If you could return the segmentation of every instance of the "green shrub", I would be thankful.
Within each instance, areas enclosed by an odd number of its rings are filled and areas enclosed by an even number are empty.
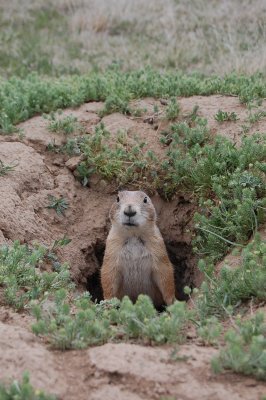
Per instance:
[[[253,124],[257,122],[266,117],[266,111],[257,111],[259,112],[252,113],[250,112],[248,119],[248,121],[251,123],[249,124]]]
[[[102,118],[105,115],[117,112],[119,112],[123,114],[128,114],[131,112],[130,109],[128,105],[128,97],[129,96],[125,95],[125,99],[123,95],[122,94],[122,98],[118,95],[113,95],[111,94],[106,98],[105,103],[103,110],[99,113]]]
[[[31,249],[26,245],[20,245],[17,240],[12,246],[4,246],[0,247],[0,284],[4,289],[4,301],[10,305],[17,309],[22,309],[32,300],[42,298],[48,292],[54,292],[60,288],[65,287],[71,287],[69,270],[67,266],[63,265],[59,268],[57,263],[58,272],[45,272],[41,273],[38,267],[45,259],[55,261],[56,259],[54,252],[57,246],[65,244],[64,240],[55,242],[51,250],[37,245]]]
[[[171,306],[164,313],[158,314],[149,297],[140,295],[135,305],[130,301],[128,297],[124,297],[122,301],[115,299],[97,304],[93,303],[86,294],[75,300],[73,304],[69,304],[66,291],[61,290],[56,293],[56,297],[54,305],[48,312],[43,311],[41,305],[34,305],[32,309],[37,321],[32,327],[34,333],[40,335],[46,335],[52,346],[62,350],[74,348],[82,348],[91,345],[101,344],[109,340],[119,340],[136,339],[144,341],[148,341],[156,344],[176,342],[180,342],[184,340],[184,329],[188,323],[191,313],[186,309],[186,303],[176,302]]]
[[[248,103],[256,99],[266,98],[266,91],[263,78],[259,75],[248,77],[241,75],[232,74],[223,78],[213,77],[208,78],[198,74],[186,75],[178,73],[161,73],[148,68],[127,73],[111,68],[104,73],[93,72],[87,75],[81,76],[64,77],[59,79],[40,78],[36,74],[32,74],[23,79],[13,77],[8,80],[0,80],[0,133],[10,133],[16,124],[29,118],[39,113],[47,113],[68,107],[73,107],[89,101],[106,101],[104,113],[116,111],[126,113],[131,112],[128,108],[128,101],[135,98],[152,97],[169,97],[217,94],[215,93],[238,95],[242,102]]]
[[[137,187],[145,187],[153,191],[157,190],[169,200],[179,190],[193,193],[199,204],[199,210],[194,217],[197,236],[193,242],[195,251],[202,256],[207,256],[213,261],[219,260],[226,252],[229,246],[245,243],[252,233],[256,232],[258,225],[265,220],[266,192],[265,176],[266,142],[266,135],[260,135],[244,138],[240,147],[236,147],[231,141],[218,136],[211,141],[205,119],[195,116],[191,122],[184,121],[171,125],[171,131],[163,134],[161,138],[161,142],[168,145],[165,150],[165,154],[160,164],[156,155],[150,150],[144,151],[146,143],[140,143],[136,140],[131,147],[127,146],[128,141],[126,133],[118,132],[115,140],[111,140],[111,136],[102,123],[97,126],[94,133],[80,141],[79,149],[84,158],[77,169],[80,181],[87,186],[91,173],[97,173],[107,180],[115,179],[118,185],[133,184]]]
[[[219,110],[218,111],[215,116],[215,120],[219,122],[230,121],[237,121],[238,118],[236,113],[234,112],[230,112],[230,113],[225,111]]]
[[[8,386],[0,383],[0,399],[3,400],[56,400],[55,396],[46,394],[42,391],[38,389],[34,389],[30,382],[29,375],[28,373],[24,373],[23,377],[21,382],[14,381]]]
[[[172,97],[170,100],[169,104],[167,106],[166,111],[165,109],[166,114],[166,118],[169,120],[173,120],[177,118],[179,114],[180,110],[180,107],[178,103],[177,102],[175,97]]]
[[[240,263],[238,267],[234,268],[230,268],[225,265],[222,269],[219,275],[215,275],[214,265],[207,264],[202,260],[199,265],[200,270],[204,273],[205,278],[200,291],[196,299],[196,306],[201,320],[205,320],[209,316],[215,315],[221,317],[227,316],[236,310],[244,302],[253,298],[257,301],[266,301],[266,244],[257,233],[254,240],[243,249]]]
[[[58,215],[64,215],[65,211],[68,207],[69,205],[66,199],[62,197],[56,198],[56,197],[52,195],[48,195],[48,200],[49,198],[50,204],[46,207],[49,209],[54,209]]]
[[[229,245],[233,245],[237,243],[244,243],[257,229],[259,224],[265,221],[265,209],[266,203],[265,198],[266,190],[264,164],[263,162],[266,156],[265,137],[253,136],[255,137],[243,139],[241,148],[235,148],[233,144],[217,137],[214,146],[205,146],[195,168],[198,174],[194,174],[191,166],[194,179],[194,185],[200,190],[204,189],[206,194],[200,199],[200,213],[196,213],[195,218],[197,237],[194,242],[195,251],[204,256],[208,256],[215,261],[221,258],[227,250]],[[206,201],[206,197],[212,198]]]
[[[90,175],[96,172],[106,179],[109,180],[115,179],[118,184],[124,184],[132,182],[141,184],[144,179],[148,184],[151,177],[156,176],[157,164],[157,159],[155,155],[151,150],[145,151],[143,150],[145,143],[136,140],[132,148],[126,145],[127,141],[126,134],[122,132],[118,133],[116,140],[111,145],[110,134],[101,122],[95,129],[95,133],[90,135],[83,140],[80,147],[82,152],[86,159],[81,162],[77,170],[79,177],[83,184],[87,184]]]
[[[16,165],[10,165],[4,164],[0,159],[0,177],[5,175],[10,172],[14,170],[15,166]]]
[[[61,133],[65,135],[69,135],[76,132],[82,132],[84,131],[83,127],[79,124],[76,117],[72,115],[68,115],[64,117],[60,117],[60,113],[56,114],[52,112],[51,114],[47,115],[43,117],[48,120],[48,130],[52,132]]]
[[[206,320],[201,321],[200,325],[197,330],[197,332],[198,336],[202,339],[205,344],[210,345],[215,345],[217,344],[222,332],[222,326],[221,324],[216,317],[213,316],[209,318],[204,319]]]
[[[212,360],[212,365],[215,372],[221,372],[225,369],[229,369],[241,374],[255,376],[257,379],[266,380],[266,325],[264,321],[264,314],[261,312],[257,312],[254,317],[247,320],[239,318],[237,320],[234,329],[229,329],[225,335],[225,340],[226,344],[225,348],[221,349],[219,356]]]

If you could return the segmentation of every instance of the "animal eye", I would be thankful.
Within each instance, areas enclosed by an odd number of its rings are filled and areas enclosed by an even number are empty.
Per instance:
[[[119,196],[117,196],[117,202],[121,201],[120,200]]]
[[[143,202],[146,203],[147,203],[148,200],[147,197],[144,197],[144,198]]]

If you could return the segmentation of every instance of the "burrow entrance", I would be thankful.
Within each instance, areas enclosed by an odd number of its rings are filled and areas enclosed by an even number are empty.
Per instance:
[[[184,287],[188,286],[192,288],[196,286],[197,278],[195,275],[196,270],[195,266],[196,260],[192,253],[192,246],[185,243],[172,241],[168,242],[165,242],[169,258],[174,267],[174,271],[176,292],[176,298],[179,300],[187,300],[188,296],[183,291]],[[93,301],[99,302],[99,301],[103,300],[103,294],[100,281],[100,270],[103,260],[105,248],[104,242],[98,242],[95,246],[94,253],[98,266],[95,272],[88,277],[86,288],[90,293]]]
[[[193,224],[192,220],[195,209],[195,205],[191,203],[189,199],[184,198],[184,196],[180,196],[172,202],[167,203],[158,197],[152,199],[158,215],[158,224],[165,242],[169,258],[174,268],[176,295],[177,300],[187,300],[187,296],[184,292],[184,287],[188,286],[192,288],[198,286],[201,280],[200,273],[197,268],[197,257],[193,254],[191,238],[187,232],[193,232]],[[94,272],[87,277],[87,281],[86,288],[91,294],[93,301],[101,301],[103,298],[103,294],[100,281],[100,270],[103,260],[105,248],[105,240],[98,239],[93,247],[93,256],[96,266]]]

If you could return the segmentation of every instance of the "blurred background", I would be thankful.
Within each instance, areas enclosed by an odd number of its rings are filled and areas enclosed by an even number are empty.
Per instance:
[[[266,76],[266,0],[58,0],[54,1],[40,0],[0,0],[0,75],[7,77],[13,75],[25,76],[29,72],[36,71],[41,74],[56,76],[63,74],[84,73],[93,69],[102,70],[114,63],[118,64],[123,70],[135,69],[149,65],[162,70],[178,69],[187,72],[198,71],[208,75],[212,74],[223,75],[232,71],[248,73],[261,72]]]

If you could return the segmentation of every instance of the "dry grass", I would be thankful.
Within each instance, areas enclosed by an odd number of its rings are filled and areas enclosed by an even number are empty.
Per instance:
[[[198,71],[208,74],[214,73],[219,75],[234,71],[248,73],[261,72],[266,73],[266,3],[262,0],[155,0],[151,1],[133,0],[59,0],[55,2],[42,0],[30,1],[12,0],[8,2],[0,0],[0,12],[3,20],[7,21],[12,17],[14,22],[13,31],[18,29],[17,24],[24,31],[22,20],[34,24],[34,19],[41,13],[49,13],[49,26],[47,30],[41,25],[40,52],[45,51],[45,56],[51,65],[50,71],[63,67],[67,70],[83,72],[94,67],[103,68],[116,61],[126,69],[135,68],[146,65],[165,69],[176,68],[186,71]],[[11,33],[12,43],[19,55],[19,40],[23,35],[16,36]],[[39,29],[36,23],[31,36],[36,39],[35,32]],[[58,23],[50,27],[52,18]],[[39,69],[30,64],[28,69]],[[49,35],[53,37],[53,40],[46,40]],[[17,56],[18,63],[22,57]],[[20,23],[16,24],[17,19]]]
[[[60,8],[72,16],[69,21],[72,32],[82,43],[87,52],[94,55],[99,64],[108,64],[112,59],[117,59],[130,68],[148,63],[160,67],[172,67],[187,70],[195,69],[208,73],[223,74],[233,70],[252,73],[258,70],[265,72],[266,64],[266,6],[264,0],[223,0],[183,0],[175,1],[171,0],[146,2],[139,0],[130,1],[126,0],[61,0]]]

